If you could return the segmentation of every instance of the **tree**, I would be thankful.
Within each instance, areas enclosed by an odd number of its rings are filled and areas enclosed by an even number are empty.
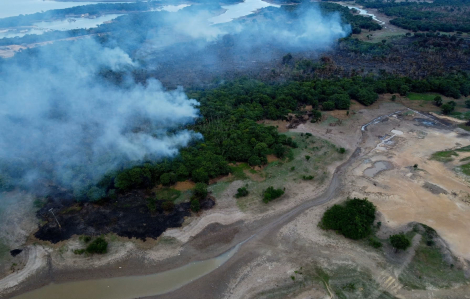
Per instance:
[[[338,231],[346,237],[352,239],[360,239],[368,236],[371,232],[371,228],[375,219],[375,213],[376,209],[374,205],[366,199],[353,198],[355,199],[348,199],[344,205],[335,205],[327,210],[324,214],[320,223],[320,226],[325,229],[332,229]]]
[[[207,197],[208,193],[207,189],[207,185],[204,183],[197,183],[193,189],[193,192],[192,199],[203,200]]]
[[[322,103],[322,110],[327,111],[331,111],[335,109],[335,104],[333,102],[329,101]]]
[[[441,96],[437,96],[434,98],[434,102],[436,106],[440,107],[442,104],[443,103],[442,100]]]
[[[305,156],[305,157],[308,162],[311,157],[308,155]]]
[[[451,113],[454,109],[454,106],[451,105],[447,103],[441,106],[441,110],[443,114],[447,115]]]
[[[200,210],[201,209],[199,200],[195,199],[192,199],[190,203],[190,207],[193,212],[199,212]]]
[[[466,100],[465,103],[466,108],[470,108],[470,100]]]
[[[311,122],[314,123],[320,121],[322,117],[322,113],[321,112],[317,110],[313,110],[312,113],[312,118]]]
[[[284,190],[280,189],[275,189],[273,188],[275,187],[271,186],[264,191],[263,196],[263,202],[266,203],[267,203],[283,195],[284,194]]]
[[[411,246],[411,241],[405,236],[403,232],[402,233],[393,235],[392,234],[389,238],[391,244],[396,250],[397,253],[399,249],[405,250]]]
[[[237,198],[244,197],[248,195],[249,193],[246,187],[241,187],[243,188],[238,188],[237,190],[237,194],[234,196]]]
[[[202,168],[200,168],[192,172],[192,178],[194,182],[201,182],[205,183],[209,181],[209,177],[207,172]]]
[[[170,175],[169,173],[165,173],[160,176],[160,181],[162,185],[167,186],[171,184],[171,180]]]
[[[103,254],[107,252],[108,243],[107,242],[103,237],[99,237],[92,242],[86,247],[86,252],[91,254],[95,253],[99,254]]]
[[[335,105],[336,109],[340,109],[345,110],[349,109],[350,105],[350,99],[348,94],[335,94],[330,97],[329,101],[330,101],[336,104]]]
[[[285,157],[285,153],[286,151],[285,147],[280,144],[277,144],[273,146],[273,151],[277,158],[283,159]]]

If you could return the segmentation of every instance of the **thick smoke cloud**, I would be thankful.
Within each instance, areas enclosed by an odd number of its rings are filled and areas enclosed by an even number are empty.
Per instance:
[[[126,69],[136,67],[130,57],[118,48],[105,48],[91,39],[68,43],[57,43],[51,46],[39,47],[34,50],[34,58],[22,59],[27,55],[21,54],[0,66],[0,88],[2,92],[0,104],[0,172],[25,186],[43,186],[51,182],[76,189],[97,181],[107,172],[128,163],[177,155],[179,148],[186,146],[190,141],[202,136],[180,128],[185,124],[192,123],[198,116],[197,101],[188,99],[182,90],[165,91],[158,81],[150,79],[145,86],[136,84],[126,76]],[[117,86],[102,78],[105,72],[119,72],[123,77],[123,83]]]
[[[290,52],[313,51],[324,51],[331,48],[339,38],[347,37],[351,31],[351,25],[343,23],[338,13],[323,13],[317,4],[307,4],[297,6],[291,12],[285,8],[278,8],[270,7],[262,9],[254,15],[247,19],[243,19],[221,24],[212,24],[209,12],[203,9],[187,8],[175,13],[169,13],[159,16],[156,29],[149,32],[144,45],[138,51],[138,56],[147,57],[154,52],[161,52],[170,47],[173,56],[191,56],[193,52],[204,51],[203,60],[217,59],[215,51],[206,49],[218,43],[223,43],[233,55],[255,54],[261,48],[265,49],[262,57],[255,57],[267,60],[274,58],[268,52],[286,51]]]
[[[57,42],[50,46],[38,47],[26,54],[19,54],[0,65],[0,88],[2,92],[0,104],[0,186],[9,180],[17,185],[39,188],[52,183],[76,190],[97,182],[105,173],[126,165],[173,156],[193,139],[203,138],[198,134],[182,129],[183,125],[193,122],[198,116],[197,102],[186,97],[182,90],[166,91],[157,80],[149,80],[145,86],[137,84],[128,75],[136,65],[137,60],[155,69],[162,63],[172,66],[186,67],[186,62],[195,62],[207,69],[233,67],[239,62],[279,58],[279,52],[323,51],[333,46],[338,38],[346,37],[351,30],[349,25],[343,24],[338,14],[323,14],[317,5],[298,6],[292,11],[282,8],[265,8],[255,17],[212,26],[210,19],[219,8],[207,8],[188,7],[176,13],[160,12],[133,14],[121,17],[112,24],[104,24],[109,35],[99,39],[106,47],[91,38],[72,42]],[[107,74],[120,76],[118,85],[106,80]]]

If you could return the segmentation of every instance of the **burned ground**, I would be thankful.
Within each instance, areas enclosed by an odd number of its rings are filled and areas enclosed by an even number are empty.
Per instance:
[[[163,201],[159,200],[154,201],[155,205],[151,212],[148,201],[155,197],[141,190],[137,190],[126,194],[118,195],[116,199],[110,199],[97,202],[86,202],[64,201],[50,199],[37,213],[37,217],[44,223],[35,234],[36,238],[56,243],[68,239],[74,235],[88,235],[93,236],[110,233],[114,233],[122,237],[135,238],[143,240],[147,238],[158,238],[167,228],[183,226],[184,218],[191,215],[190,202],[176,204],[171,212],[165,212],[162,207]],[[216,204],[213,198],[205,198],[201,203],[201,209],[206,210],[211,208]]]

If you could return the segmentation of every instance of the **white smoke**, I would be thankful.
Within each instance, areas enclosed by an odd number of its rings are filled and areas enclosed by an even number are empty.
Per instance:
[[[83,186],[97,181],[104,174],[128,162],[138,162],[176,155],[179,148],[186,146],[192,140],[202,136],[180,128],[194,121],[199,115],[198,102],[187,98],[182,89],[166,91],[157,80],[149,80],[145,86],[134,83],[126,74],[125,69],[135,66],[129,56],[119,49],[104,48],[90,39],[74,42],[36,48],[32,58],[26,63],[20,59],[24,53],[0,67],[0,88],[1,92],[0,111],[0,172],[22,180],[23,184],[40,181],[45,179],[67,186]],[[96,75],[103,70],[121,71],[123,75],[123,83],[118,86]]]

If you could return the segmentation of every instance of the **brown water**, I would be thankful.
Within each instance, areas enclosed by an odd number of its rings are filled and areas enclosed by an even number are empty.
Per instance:
[[[140,276],[133,276],[81,281],[58,284],[51,284],[33,291],[14,297],[14,299],[128,299],[163,294],[177,289],[213,271],[230,259],[236,253],[242,242],[230,250],[215,258],[191,263],[179,268],[155,274]]]

